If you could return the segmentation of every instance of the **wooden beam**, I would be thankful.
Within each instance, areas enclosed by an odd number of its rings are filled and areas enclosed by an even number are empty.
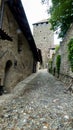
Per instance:
[[[7,33],[3,31],[5,30],[0,29],[0,39],[5,40],[12,41],[12,38],[7,34],[5,34]]]

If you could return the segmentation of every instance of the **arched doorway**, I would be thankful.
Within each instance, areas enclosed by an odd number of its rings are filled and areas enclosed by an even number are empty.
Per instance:
[[[8,93],[9,92],[8,87],[9,89],[9,85],[8,82],[9,84],[9,79],[11,72],[10,70],[12,65],[12,61],[10,60],[9,59],[6,63],[5,69],[5,73],[4,84],[4,91],[5,89]]]
[[[0,95],[2,95],[4,91],[3,90],[3,86],[1,84],[1,77],[0,79]]]
[[[8,60],[5,67],[5,74],[8,72],[12,65],[12,61],[10,60]]]

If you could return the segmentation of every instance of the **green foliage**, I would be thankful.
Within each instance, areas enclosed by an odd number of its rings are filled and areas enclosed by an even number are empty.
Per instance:
[[[61,59],[61,55],[58,55],[56,59],[56,67],[58,76],[59,76],[60,70]]]
[[[60,46],[61,45],[56,45],[55,52],[57,52],[59,50]]]
[[[56,32],[59,36],[59,37],[63,38],[65,35],[67,31],[70,26],[71,23],[73,23],[73,0],[52,0],[52,8],[51,6],[49,12],[51,16],[51,17],[49,21],[51,24],[51,28],[53,31],[57,31]],[[43,0],[43,2],[45,1],[47,0]]]
[[[48,65],[49,63],[49,72],[52,73],[52,59],[50,59]]]
[[[72,38],[68,44],[68,57],[70,62],[72,73],[73,71],[73,40]]]
[[[50,22],[52,26],[52,28],[51,29],[58,32],[55,32],[59,34],[59,37],[64,37],[64,35],[65,35],[67,31],[70,26],[70,25],[73,21],[73,0],[64,0],[66,1],[62,0],[52,0],[53,7],[52,5],[51,9],[51,13],[50,11],[51,15]],[[60,31],[56,31],[59,29],[60,27]]]

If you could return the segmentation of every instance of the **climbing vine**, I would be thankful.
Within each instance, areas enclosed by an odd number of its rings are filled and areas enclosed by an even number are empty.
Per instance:
[[[70,62],[72,73],[73,71],[73,37],[68,44],[68,58]]]
[[[52,59],[50,59],[49,62],[49,72],[52,73]]]
[[[55,53],[56,52],[59,50],[60,46],[61,45],[56,45],[55,49]]]
[[[61,55],[58,55],[56,59],[56,67],[58,76],[59,78],[60,69],[61,59]]]

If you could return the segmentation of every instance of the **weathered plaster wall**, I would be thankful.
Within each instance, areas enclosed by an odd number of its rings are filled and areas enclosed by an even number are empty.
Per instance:
[[[19,27],[14,18],[12,14],[7,6],[7,4],[5,7],[3,21],[3,27],[4,31],[8,33],[13,39],[13,41],[12,42],[5,40],[0,40],[0,77],[1,81],[0,85],[5,87],[4,88],[8,91],[11,91],[13,88],[18,82],[32,73],[33,65],[33,55],[31,50],[28,44],[28,42],[21,31],[19,32],[21,33],[17,33],[19,29]],[[20,51],[18,51],[18,47],[19,45],[17,44],[20,44]],[[9,67],[8,69],[6,65],[10,66]],[[10,64],[11,62],[11,66]]]

